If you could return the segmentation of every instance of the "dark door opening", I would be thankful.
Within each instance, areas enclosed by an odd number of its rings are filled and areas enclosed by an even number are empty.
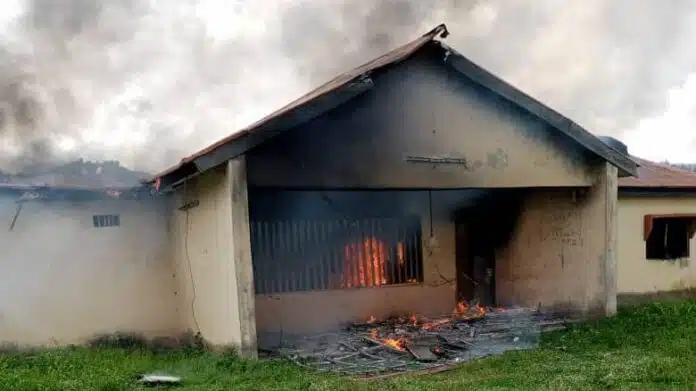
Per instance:
[[[487,243],[481,230],[471,221],[456,221],[456,251],[457,287],[457,301],[473,301],[485,306],[495,306],[495,249]]]
[[[493,306],[497,305],[495,292],[496,288],[496,253],[507,245],[516,227],[520,213],[524,193],[518,189],[498,190],[490,193],[470,206],[459,210],[454,216],[456,241],[457,297],[458,301],[473,301],[485,306]]]

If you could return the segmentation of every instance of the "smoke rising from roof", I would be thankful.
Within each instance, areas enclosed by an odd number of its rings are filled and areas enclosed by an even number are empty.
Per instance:
[[[133,168],[155,171],[176,163],[181,157],[211,143],[275,109],[335,75],[410,40],[443,21],[450,27],[449,45],[595,132],[618,137],[666,108],[668,91],[683,84],[690,72],[696,71],[696,56],[689,46],[696,33],[696,5],[676,0],[636,4],[627,0],[545,1],[506,0],[470,1],[442,0],[429,1],[387,0],[372,2],[316,0],[277,0],[268,2],[195,0],[149,1],[123,0],[104,2],[93,0],[17,0],[16,13],[3,19],[0,50],[0,169],[12,170],[39,163],[52,164],[79,156],[89,159],[116,159]]]

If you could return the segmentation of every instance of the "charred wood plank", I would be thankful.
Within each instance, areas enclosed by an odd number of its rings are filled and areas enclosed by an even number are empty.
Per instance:
[[[415,343],[409,343],[404,344],[409,353],[417,360],[421,362],[433,362],[438,360],[438,357],[432,351],[433,347],[429,344]]]
[[[397,348],[388,344],[386,344],[382,342],[369,337],[364,336],[363,339],[368,342],[372,344],[380,346],[390,351],[402,354],[407,353],[403,350]]]

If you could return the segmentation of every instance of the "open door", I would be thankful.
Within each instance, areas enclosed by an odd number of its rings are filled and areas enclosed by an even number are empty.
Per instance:
[[[456,247],[457,295],[459,300],[478,300],[481,305],[496,305],[495,288],[496,253],[507,246],[511,237],[517,226],[525,194],[524,190],[520,189],[493,190],[474,203],[457,211],[454,215]]]
[[[485,239],[486,232],[478,225],[476,219],[461,215],[455,223],[456,247],[457,291],[457,300],[474,301],[486,306],[495,306],[495,251],[491,242]]]

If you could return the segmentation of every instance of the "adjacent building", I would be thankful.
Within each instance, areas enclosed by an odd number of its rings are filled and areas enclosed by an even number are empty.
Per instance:
[[[696,242],[694,235],[696,228],[696,172],[661,163],[634,158],[640,166],[636,177],[620,178],[619,183],[619,213],[618,288],[621,299],[651,299],[669,296],[688,294],[696,287],[696,265],[693,261]]]

